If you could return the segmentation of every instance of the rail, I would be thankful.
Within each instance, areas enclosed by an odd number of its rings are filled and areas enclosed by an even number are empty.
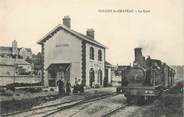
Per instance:
[[[110,112],[107,112],[100,117],[108,117],[113,114],[120,110],[125,109],[125,106],[126,108],[128,104],[124,104],[126,105],[122,105],[114,109],[109,111]]]
[[[112,96],[116,95],[118,95],[114,93],[112,94],[105,94],[99,95],[94,98],[95,97],[87,97],[83,99],[76,100],[72,100],[65,102],[55,104],[44,106],[39,107],[35,108],[33,108],[21,111],[14,112],[5,114],[1,114],[2,117],[13,116],[19,115],[18,116],[22,114],[26,114],[27,117],[29,116],[33,116],[40,115],[43,117],[47,117],[56,113],[64,110],[67,109],[71,108],[78,105],[86,103],[91,102],[102,99]],[[36,112],[37,111],[39,112]]]

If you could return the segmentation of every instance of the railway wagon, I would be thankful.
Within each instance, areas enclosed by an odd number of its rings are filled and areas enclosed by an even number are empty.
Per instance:
[[[158,96],[162,94],[163,91],[171,87],[172,87],[173,83],[174,80],[173,80],[175,72],[174,70],[165,63],[164,64],[161,60],[153,59],[152,60],[149,56],[146,60],[145,58],[142,54],[141,48],[135,48],[135,59],[133,64],[130,68],[123,71],[121,72],[125,72],[122,75],[122,83],[121,87],[119,87],[118,86],[117,91],[122,91],[127,99],[128,102],[130,103],[149,102],[151,101]]]

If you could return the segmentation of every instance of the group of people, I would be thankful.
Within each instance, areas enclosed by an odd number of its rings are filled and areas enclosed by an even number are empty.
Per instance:
[[[82,82],[79,78],[78,81],[76,77],[75,80],[75,84],[73,89],[73,93],[79,93],[77,92],[83,93],[84,91],[84,87]]]
[[[59,95],[62,96],[66,95],[70,95],[71,91],[71,85],[69,81],[68,80],[65,84],[64,81],[60,80],[59,80],[58,79],[57,84],[59,92]],[[84,92],[84,87],[82,81],[79,79],[75,78],[75,84],[73,88],[73,93],[75,93],[82,92],[80,93]]]
[[[65,83],[61,80],[58,80],[57,83],[58,88],[59,92],[59,95],[62,96],[66,94],[67,95],[69,95],[71,92],[71,85],[69,81],[68,81],[64,84]]]

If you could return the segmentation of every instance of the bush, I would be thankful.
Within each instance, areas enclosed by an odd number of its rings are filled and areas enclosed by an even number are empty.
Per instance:
[[[15,89],[14,85],[8,85],[7,88],[7,90],[15,91]]]
[[[179,81],[181,82],[176,83],[176,85],[170,89],[169,89],[168,93],[175,94],[179,93],[183,93],[184,86],[182,85],[184,85],[184,81]]]
[[[5,91],[5,89],[4,88],[0,88],[0,93],[4,93]]]

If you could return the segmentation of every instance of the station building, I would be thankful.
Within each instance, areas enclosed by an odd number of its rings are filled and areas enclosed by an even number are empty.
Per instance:
[[[69,16],[65,16],[63,19],[63,24],[59,24],[42,38],[38,41],[38,44],[40,44],[42,48],[43,60],[44,66],[43,64],[43,69],[44,85],[53,87],[56,86],[58,80],[61,79],[65,81],[63,82],[70,81],[71,85],[74,85],[76,80],[80,79],[85,86],[91,87],[95,85],[102,86],[107,83],[109,78],[105,76],[105,53],[106,47],[95,39],[95,31],[92,29],[87,29],[86,34],[86,35],[82,34],[71,29],[71,20]],[[106,78],[108,79],[103,79]]]

